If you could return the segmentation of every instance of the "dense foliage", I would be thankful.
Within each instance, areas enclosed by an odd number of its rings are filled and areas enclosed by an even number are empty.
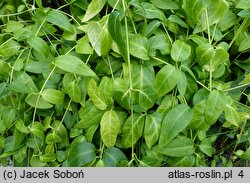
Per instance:
[[[68,0],[1,0],[0,5],[0,162],[5,165],[9,156],[15,166],[249,166],[250,154],[250,127],[249,123],[250,115],[249,103],[250,99],[250,60],[249,56],[250,42],[250,0]]]

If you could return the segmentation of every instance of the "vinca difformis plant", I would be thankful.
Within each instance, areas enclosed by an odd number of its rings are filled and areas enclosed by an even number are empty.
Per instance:
[[[131,166],[249,166],[250,154],[250,127],[249,123],[250,113],[249,103],[250,99],[250,60],[249,56],[250,42],[250,0],[68,0],[1,0],[0,5],[0,154],[0,161],[5,167],[8,157],[12,160],[14,166]]]

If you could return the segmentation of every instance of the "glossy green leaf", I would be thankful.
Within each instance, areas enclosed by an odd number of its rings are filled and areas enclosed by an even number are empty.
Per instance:
[[[24,120],[18,119],[15,123],[16,130],[17,128],[20,132],[28,134],[29,132],[28,127],[26,127],[23,121]]]
[[[102,9],[106,3],[106,0],[92,0],[88,6],[87,10],[82,20],[82,22],[85,22],[89,20],[98,14]]]
[[[192,119],[193,114],[193,110],[188,106],[184,104],[179,104],[169,111],[162,121],[161,134],[160,132],[159,142],[159,146],[160,148],[165,146],[181,132],[186,128],[191,121]]]
[[[68,72],[75,74],[86,76],[94,76],[96,75],[82,60],[77,57],[69,55],[61,55],[63,56],[58,56],[55,60],[55,66],[56,66],[61,69]]]
[[[93,144],[86,142],[81,143],[77,142],[76,142],[72,144],[68,152],[67,165],[67,166],[74,167],[78,167],[83,166],[90,162],[94,160],[95,156],[95,147]]]
[[[59,105],[64,103],[64,95],[65,97],[64,93],[58,90],[52,89],[46,89],[42,91],[41,95],[44,100],[48,102],[53,104],[57,104]]]
[[[223,111],[225,107],[225,96],[223,92],[216,90],[212,90],[210,93],[206,102],[205,119],[206,124],[210,125],[214,124],[219,117]]]
[[[80,88],[76,83],[72,82],[70,82],[67,88],[67,92],[70,97],[72,101],[79,103],[81,102],[81,92]]]
[[[203,66],[203,65],[207,63],[209,64],[211,62],[209,61],[213,59],[215,55],[215,51],[212,45],[210,44],[202,44],[198,46],[196,50],[196,54],[199,60],[198,61],[199,65]]]
[[[127,160],[127,158],[123,152],[119,149],[115,147],[111,147],[107,148],[104,152],[103,157],[103,162],[106,167],[116,167],[120,165],[118,164],[122,161]]]
[[[174,61],[179,62],[186,61],[184,60],[188,59],[191,53],[191,49],[190,45],[189,45],[186,43],[180,40],[176,40],[178,41],[175,41],[171,50],[171,56]]]
[[[168,93],[169,92],[176,86],[179,79],[179,74],[180,74],[179,70],[172,65],[169,64],[165,66],[157,73],[155,81],[155,87],[157,91],[158,95],[158,97],[160,97]]]
[[[48,154],[44,154],[40,156],[39,157],[40,161],[45,162],[54,162],[56,159],[56,154],[52,153]]]
[[[130,54],[134,56],[143,60],[149,60],[148,52],[149,46],[147,38],[142,36],[143,35],[137,34],[131,34],[129,37],[129,44]]]
[[[108,29],[111,36],[116,43],[118,48],[121,55],[124,59],[126,62],[127,60],[127,51],[126,46],[125,37],[121,22],[122,18],[120,13],[116,11],[115,11],[110,14],[108,22]]]
[[[185,22],[180,18],[176,15],[170,15],[168,19],[169,20],[174,23],[176,23],[181,26],[185,28],[188,28],[188,26],[186,22]]]
[[[43,129],[43,125],[41,123],[37,122],[36,122],[32,124],[31,124],[30,128],[30,132],[34,135],[40,138],[41,141],[43,141],[45,137]]]
[[[180,8],[178,6],[174,1],[170,0],[150,0],[150,2],[158,8],[161,9],[165,9],[163,10],[168,9],[174,10],[172,9],[176,9]]]
[[[103,115],[104,112],[96,108],[92,102],[91,101],[87,101],[85,106],[80,109],[79,114],[81,120],[75,125],[79,128],[89,128],[90,126],[99,124]]]
[[[144,131],[144,137],[148,148],[151,149],[152,146],[158,141],[160,134],[161,127],[162,117],[160,113],[154,112],[156,113],[146,115]]]
[[[158,152],[167,156],[174,157],[185,157],[193,154],[195,150],[195,149],[191,140],[191,139],[188,138],[184,136],[177,136],[176,138],[172,140],[169,144],[164,147],[160,148],[161,147],[156,147],[157,151]]]
[[[110,111],[106,111],[103,115],[100,124],[100,129],[101,137],[103,141],[103,142],[107,147],[111,147],[115,145],[116,140],[117,136],[120,131],[121,126],[120,125],[119,119],[115,111],[113,110],[108,110]]]
[[[122,128],[121,134],[122,138],[122,144],[126,147],[132,147],[138,140],[142,135],[144,126],[144,116],[136,113],[135,113],[129,117],[126,121]]]
[[[180,75],[180,77],[177,83],[177,88],[181,96],[184,96],[186,92],[187,86],[187,78],[184,72],[181,72]]]
[[[157,8],[152,4],[146,2],[142,2],[141,5],[144,10],[145,16],[146,18],[151,19],[158,19],[163,21],[165,18],[164,13],[160,10]],[[143,14],[142,16],[144,16]]]

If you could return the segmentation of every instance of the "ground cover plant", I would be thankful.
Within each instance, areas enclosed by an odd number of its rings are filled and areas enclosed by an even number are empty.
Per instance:
[[[7,159],[10,158],[14,166],[130,166],[249,166],[250,154],[250,110],[249,106],[250,96],[250,60],[249,56],[250,40],[250,0],[68,0],[1,0],[0,5],[0,161],[3,166],[7,166]]]

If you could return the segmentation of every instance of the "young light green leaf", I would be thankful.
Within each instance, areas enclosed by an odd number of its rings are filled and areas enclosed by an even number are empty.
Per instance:
[[[81,91],[79,86],[74,82],[70,82],[68,85],[67,90],[68,95],[70,96],[71,100],[77,103],[80,103],[81,101]]]
[[[25,69],[28,73],[29,72],[37,74],[46,73],[47,71],[47,73],[51,71],[51,68],[50,70],[48,62],[32,61],[34,62],[30,62],[25,65]]]
[[[89,96],[91,100],[96,107],[101,110],[105,110],[106,109],[108,105],[107,104],[106,99],[103,92],[101,91],[100,90],[96,85],[96,83],[94,79],[91,79],[89,82],[87,89],[88,93]]]
[[[170,15],[168,19],[170,21],[174,23],[176,23],[181,26],[185,28],[188,28],[188,26],[186,22],[185,22],[180,18],[176,15]]]
[[[155,113],[146,115],[145,125],[144,130],[144,135],[143,135],[145,139],[147,147],[148,147],[150,150],[152,146],[157,142],[160,135],[161,125],[162,119],[162,115],[160,113],[156,112]]]
[[[76,74],[86,76],[96,76],[96,75],[82,60],[75,56],[67,55],[61,55],[63,56],[58,56],[55,60],[55,65],[59,68],[65,71],[70,72],[74,74]]]
[[[188,106],[184,104],[179,104],[169,111],[162,121],[162,126],[160,135],[159,140],[159,145],[157,145],[161,148],[165,146],[181,132],[186,128],[191,121],[192,119],[193,114],[193,110]]]
[[[216,52],[215,51],[212,45],[211,44],[207,44],[206,43],[199,45],[196,50],[196,57],[197,55],[199,65],[202,66],[207,63],[208,64],[210,63],[210,59],[211,61],[214,57]]]
[[[120,125],[119,119],[115,111],[113,110],[109,110],[104,113],[101,120],[100,127],[101,138],[102,138],[104,144],[108,147],[112,147],[115,145],[117,136],[120,131],[121,126]]]
[[[82,22],[86,22],[98,14],[102,9],[106,3],[106,0],[92,0],[88,6],[87,10],[82,20]]]
[[[161,9],[168,10],[166,9],[172,10],[177,9],[179,8],[177,4],[171,0],[150,0],[150,2],[158,8]]]
[[[149,60],[148,52],[149,46],[147,38],[143,36],[140,34],[133,34],[129,35],[129,44],[130,54],[134,56],[143,60]]]
[[[41,123],[37,122],[33,123],[30,125],[30,132],[34,135],[40,138],[41,141],[43,141],[45,137],[45,135],[43,129],[43,125]]]
[[[97,22],[92,22],[88,23],[87,28],[87,34],[91,44],[93,48],[99,56],[106,56],[110,49],[112,44],[112,39],[108,31],[108,16],[105,16],[103,19]]]
[[[192,142],[188,137],[184,136],[178,136],[174,139],[164,147],[161,148],[161,147],[156,146],[156,151],[167,156],[174,157],[183,157],[188,156],[193,154],[195,150],[194,146]]]
[[[225,117],[227,121],[235,126],[237,126],[238,127],[240,123],[240,116],[237,110],[234,100],[230,97],[229,96],[226,98],[227,100],[225,107]]]
[[[65,97],[64,93],[58,90],[52,89],[44,89],[41,94],[42,98],[46,101],[50,103],[59,105],[64,103],[64,95]]]
[[[191,46],[181,40],[176,40],[178,41],[175,41],[171,50],[171,56],[174,61],[179,62],[186,61],[184,60],[188,59],[191,53]]]
[[[85,36],[81,38],[77,41],[76,52],[82,54],[93,54],[93,50],[89,43],[89,39],[88,36]]]
[[[141,5],[144,10],[145,15],[142,15],[142,16],[147,18],[150,19],[158,19],[162,21],[164,21],[165,17],[163,12],[157,8],[152,4],[147,2],[142,2]]]
[[[166,94],[173,89],[176,85],[179,79],[180,72],[179,71],[179,70],[172,65],[168,64],[169,65],[166,65],[157,73],[155,81],[155,87],[157,91],[158,95],[156,96],[160,97]]]
[[[7,41],[6,40],[5,44],[1,44],[0,49],[0,56],[5,57],[9,57],[13,56],[18,53],[21,47],[21,45],[17,42],[11,39]]]

